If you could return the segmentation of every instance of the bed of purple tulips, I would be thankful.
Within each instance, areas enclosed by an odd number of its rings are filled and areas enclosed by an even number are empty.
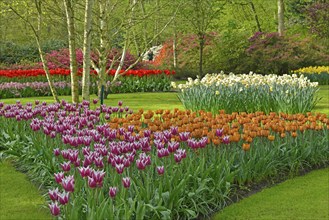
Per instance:
[[[244,152],[238,144],[231,143],[227,140],[226,145],[219,148],[207,144],[207,137],[197,140],[190,137],[188,132],[178,133],[176,126],[162,132],[152,132],[146,129],[142,136],[135,132],[133,124],[126,128],[111,129],[106,121],[113,117],[124,117],[132,112],[128,107],[124,107],[120,101],[116,107],[99,106],[95,99],[92,104],[85,101],[76,105],[65,102],[50,104],[36,102],[23,105],[19,102],[14,105],[6,105],[0,102],[0,127],[4,135],[0,138],[1,154],[15,157],[18,164],[25,168],[30,177],[46,188],[50,211],[53,216],[62,219],[192,219],[197,217],[210,215],[213,211],[223,208],[229,201],[229,197],[238,186],[276,176],[283,172],[293,172],[304,166],[322,165],[328,163],[328,130],[305,133],[304,139],[297,139],[288,144],[273,142],[255,141],[255,147],[248,152]],[[179,135],[181,141],[173,141],[173,135]]]
[[[112,82],[113,77],[109,77],[106,86],[106,93],[120,93],[143,92],[160,92],[170,91],[171,89],[170,83],[172,79],[171,75],[163,74],[156,75],[134,76],[133,75],[121,77],[119,81]],[[0,99],[11,98],[31,97],[50,96],[52,95],[47,81],[45,76],[30,77],[22,78],[24,77],[6,78],[0,76]],[[71,94],[71,86],[70,79],[66,77],[60,76],[54,76],[54,86],[57,91],[58,95],[65,96]],[[97,87],[96,78],[92,76],[91,80],[90,89],[91,93],[97,93]],[[81,83],[79,80],[80,87],[81,89]]]

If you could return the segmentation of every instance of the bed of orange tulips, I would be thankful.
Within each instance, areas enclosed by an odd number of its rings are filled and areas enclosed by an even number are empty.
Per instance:
[[[223,138],[228,136],[230,142],[240,142],[243,150],[247,151],[255,138],[259,137],[268,139],[269,141],[273,141],[277,138],[297,137],[299,133],[303,133],[307,130],[316,130],[329,129],[329,120],[326,114],[316,113],[318,114],[307,113],[306,115],[302,114],[288,114],[271,112],[268,116],[262,112],[250,113],[243,112],[239,113],[235,112],[227,115],[223,109],[216,115],[204,111],[192,112],[189,110],[182,110],[176,109],[172,111],[168,110],[145,111],[141,110],[124,118],[113,118],[109,123],[111,128],[127,127],[134,124],[136,131],[139,131],[139,135],[143,136],[145,129],[149,129],[154,132],[166,130],[173,126],[178,128],[178,132],[190,132],[192,138],[208,137],[208,143],[212,143],[215,147],[223,143]],[[218,128],[222,128],[222,135],[216,135]],[[172,138],[179,140],[179,136],[177,135]]]

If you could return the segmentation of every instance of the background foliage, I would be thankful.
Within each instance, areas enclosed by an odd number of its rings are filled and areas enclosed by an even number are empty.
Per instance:
[[[205,73],[217,72],[223,70],[228,72],[245,73],[252,71],[264,74],[272,73],[279,74],[287,73],[292,69],[296,69],[308,66],[327,65],[329,48],[328,39],[328,18],[329,2],[321,0],[297,0],[285,1],[285,21],[286,31],[284,37],[280,37],[276,34],[277,20],[277,6],[275,1],[246,0],[226,1],[220,12],[212,19],[206,34],[203,64]],[[176,69],[178,77],[184,78],[197,74],[198,54],[199,50],[198,37],[194,32],[186,10],[179,10],[173,21],[155,41],[154,45],[163,44],[163,50],[153,63],[155,67],[149,64],[147,68],[157,68]],[[24,64],[38,61],[37,51],[33,44],[33,38],[28,28],[21,20],[13,19],[15,15],[3,6],[0,15],[1,20],[0,27],[4,30],[0,40],[1,48],[0,64],[2,69],[11,64]],[[63,11],[59,2],[55,1],[44,2],[44,15],[42,35],[49,39],[43,43],[43,49],[47,52],[54,50],[47,56],[65,64],[68,59],[65,50],[58,50],[67,47],[67,40],[66,25],[63,21]],[[142,32],[149,38],[165,21],[180,3],[184,7],[188,7],[186,0],[174,1],[165,1],[159,0],[155,2],[145,1],[145,10],[152,9],[156,3],[157,13],[150,13],[150,22],[142,22],[136,20],[136,25],[131,31],[136,35]],[[122,3],[114,11],[107,24],[115,29],[121,21],[120,16],[127,10],[126,5]],[[123,46],[124,32],[119,31],[116,35],[108,34],[114,48],[109,49],[115,53]],[[36,14],[36,9],[28,5],[29,0],[17,2],[17,10],[28,17]],[[83,5],[75,4],[78,34],[83,32]],[[139,55],[134,44],[148,40],[136,38],[134,43],[129,48],[128,61]],[[173,62],[173,44],[175,40],[177,47],[177,66]],[[92,45],[96,45],[99,40],[97,35],[92,35]],[[220,7],[223,2],[219,1],[213,7]],[[135,13],[142,13],[142,9],[137,8]],[[82,46],[82,39],[78,39],[78,45]],[[97,25],[93,28],[98,29]]]

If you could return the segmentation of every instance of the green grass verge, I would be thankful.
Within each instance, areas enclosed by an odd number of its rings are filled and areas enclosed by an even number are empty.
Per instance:
[[[20,219],[20,220],[27,219],[51,219],[50,213],[48,209],[41,207],[45,205],[45,200],[40,195],[40,193],[34,185],[27,179],[26,175],[15,170],[12,165],[9,161],[0,161],[0,219],[3,220],[11,219],[15,220]]]
[[[324,86],[320,86],[319,85],[320,89],[317,96],[321,98],[320,102],[316,105],[313,111],[315,112],[319,112],[324,113],[328,115],[329,115],[329,86],[327,85],[322,85]]]
[[[316,171],[314,171],[304,176],[297,177],[286,181],[278,185],[262,191],[225,208],[219,213],[213,217],[213,220],[228,220],[239,219],[243,220],[252,219],[260,219],[264,220],[269,219],[329,219],[329,168]]]
[[[153,110],[160,109],[173,109],[175,108],[184,109],[175,92],[157,92],[151,93],[136,93],[116,94],[112,94],[108,95],[108,98],[104,100],[104,104],[113,106],[117,104],[119,100],[123,101],[125,106],[129,106],[131,109],[136,110],[140,109],[140,108]],[[317,96],[321,98],[320,102],[316,106],[312,112],[320,112],[329,115],[329,88],[328,84],[323,86],[319,86],[320,89]],[[18,98],[4,99],[0,100],[8,104],[14,104],[18,99],[24,104],[28,102],[34,103],[35,100],[45,101],[49,103],[55,102],[52,97],[31,97],[27,98]],[[71,100],[71,96],[60,96],[59,98],[69,101]],[[91,100],[98,97],[91,95]]]
[[[144,109],[156,110],[159,109],[172,109],[176,108],[183,109],[183,107],[178,98],[177,93],[171,92],[163,92],[161,93],[155,92],[153,93],[136,93],[116,94],[112,94],[108,95],[108,98],[104,100],[104,104],[111,106],[116,106],[120,100],[123,101],[123,106],[129,106],[131,109],[136,110],[143,108]],[[21,98],[17,99],[17,98],[6,99],[0,100],[8,104],[14,104],[18,99],[24,104],[28,102],[32,102],[32,104],[36,100],[44,101],[48,103],[53,103],[54,101],[52,97],[31,97],[27,98]],[[59,96],[60,101],[63,99],[68,101],[72,100],[70,96]],[[95,95],[91,95],[91,100],[97,98]],[[81,96],[80,99],[81,101]]]

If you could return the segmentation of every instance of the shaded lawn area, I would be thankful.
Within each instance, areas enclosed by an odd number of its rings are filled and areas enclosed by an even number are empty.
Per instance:
[[[9,161],[0,161],[0,219],[3,220],[11,219],[15,220],[32,219],[52,219],[48,208],[44,208],[41,206],[45,206],[45,199],[39,195],[41,194],[36,187],[27,179],[26,175],[15,170],[15,169]]]
[[[257,219],[265,220],[268,219],[304,219],[329,219],[329,168],[314,171],[303,176],[293,178],[275,186],[264,190],[227,207],[212,218],[212,220],[221,220],[240,219],[238,220]]]

